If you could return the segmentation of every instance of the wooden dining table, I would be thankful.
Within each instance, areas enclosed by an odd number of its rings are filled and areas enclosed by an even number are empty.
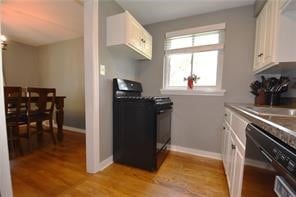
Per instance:
[[[66,97],[64,96],[56,96],[55,99],[55,111],[56,115],[57,133],[57,139],[60,141],[62,141],[64,136],[63,130],[64,116],[64,101]],[[22,96],[21,99],[21,103],[27,103],[29,98],[30,97],[24,96]],[[31,102],[38,101],[38,97],[31,97]],[[48,101],[51,101],[52,99],[52,97],[47,97]]]

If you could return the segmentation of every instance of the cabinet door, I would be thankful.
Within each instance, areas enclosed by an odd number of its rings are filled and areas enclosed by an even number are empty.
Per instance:
[[[127,44],[132,47],[136,50],[140,52],[141,50],[142,44],[141,39],[142,35],[141,34],[142,30],[139,26],[136,21],[135,21],[130,17],[128,17],[127,24]]]
[[[152,36],[145,31],[143,33],[143,52],[150,60],[152,57]]]
[[[227,174],[226,170],[227,162],[227,150],[228,144],[229,134],[229,130],[227,128],[227,124],[225,123],[223,124],[222,133],[222,140],[221,145],[222,143],[221,151],[223,163],[225,171],[226,175]]]
[[[224,156],[225,154],[223,161],[224,166],[228,184],[229,188],[229,191],[231,191],[232,185],[232,173],[234,153],[233,148],[234,140],[231,133],[231,129],[226,127],[224,134],[224,145],[225,143],[224,152]]]
[[[267,66],[270,65],[275,64],[276,58],[276,48],[277,34],[279,15],[279,1],[276,1],[268,0],[265,6],[265,22],[264,20],[265,26],[264,24],[265,30],[265,39],[263,49],[263,66]]]
[[[150,34],[143,29],[143,27],[138,24],[133,18],[129,17],[128,21],[128,25],[127,30],[128,31],[127,36],[127,44],[133,48],[139,53],[143,55],[149,59],[151,59],[152,55],[152,38]]]
[[[266,7],[264,7],[258,16],[256,20],[256,31],[255,46],[254,65],[254,70],[256,70],[260,69],[263,65],[263,60],[264,60],[263,56],[265,41],[265,34],[266,30],[265,26],[266,16]]]
[[[262,38],[261,31],[262,15],[262,10],[261,12],[257,18],[256,21],[256,27],[255,42],[254,57],[254,61],[253,70],[257,70],[260,66],[261,62],[259,61],[261,60],[260,56],[260,52],[261,36]]]
[[[236,146],[235,149],[233,164],[233,167],[232,181],[231,195],[233,197],[239,197],[241,196],[242,186],[243,177],[244,163],[244,152],[241,150]]]
[[[235,150],[235,142],[234,137],[232,133],[230,133],[230,140],[228,146],[229,144],[229,154],[228,152],[229,156],[228,160],[229,164],[228,162],[229,176],[229,191],[232,191],[232,189],[234,186],[235,179],[233,178],[234,174],[235,166],[234,162]]]
[[[276,56],[276,48],[279,25],[280,5],[279,1],[268,0],[256,20],[256,33],[255,44],[254,63],[253,67],[254,71],[261,70],[265,67],[276,64],[277,59]]]

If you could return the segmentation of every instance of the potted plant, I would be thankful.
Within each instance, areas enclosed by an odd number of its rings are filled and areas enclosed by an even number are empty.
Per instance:
[[[184,81],[187,81],[187,86],[189,89],[193,89],[194,85],[194,83],[198,82],[196,81],[200,79],[201,78],[196,76],[198,75],[193,74],[189,76],[187,77],[188,78],[184,77]]]

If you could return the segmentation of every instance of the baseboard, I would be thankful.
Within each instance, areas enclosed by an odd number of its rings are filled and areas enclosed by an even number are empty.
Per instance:
[[[271,165],[272,164],[269,164],[265,162],[255,160],[246,158],[245,161],[245,165],[246,165],[258,168],[269,170],[271,171],[275,171]]]
[[[113,155],[109,157],[101,162],[100,161],[99,167],[100,165],[99,170],[102,171],[113,163]]]
[[[195,149],[183,147],[181,146],[171,145],[170,148],[170,150],[174,151],[188,154],[207,158],[219,160],[222,160],[222,155],[219,153],[207,151]],[[245,165],[263,169],[271,171],[274,171],[273,167],[269,164],[265,162],[254,160],[246,158],[245,161]]]
[[[83,129],[72,127],[68,126],[64,125],[66,126],[63,126],[63,129],[75,132],[80,133],[81,133],[85,134],[85,130]],[[55,128],[57,128],[57,125],[54,125]]]
[[[72,127],[64,125],[63,124],[63,129],[66,130],[73,131],[74,132],[81,133],[85,134],[85,130],[83,129]],[[47,122],[44,123],[45,126],[49,126],[49,123]],[[53,126],[55,128],[57,128],[57,124],[54,123]]]
[[[180,146],[171,145],[170,148],[171,151],[174,151],[188,154],[197,156],[204,157],[217,160],[221,160],[221,154],[213,152],[206,151],[194,149],[182,147]],[[104,170],[106,168],[112,164],[113,162],[113,156],[111,156],[101,162],[100,163],[100,171]]]
[[[172,145],[170,146],[170,150],[174,151],[188,154],[197,156],[204,157],[217,160],[222,160],[222,157],[220,153],[213,152],[201,150],[189,148],[184,147],[180,146]]]

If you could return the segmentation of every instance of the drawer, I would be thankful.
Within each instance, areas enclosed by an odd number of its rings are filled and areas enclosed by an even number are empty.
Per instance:
[[[246,132],[245,130],[249,122],[239,115],[235,113],[232,113],[232,116],[231,127],[234,132],[245,146],[246,143]]]
[[[225,108],[224,114],[224,118],[227,123],[230,124],[231,124],[232,114],[231,110],[227,108]]]

